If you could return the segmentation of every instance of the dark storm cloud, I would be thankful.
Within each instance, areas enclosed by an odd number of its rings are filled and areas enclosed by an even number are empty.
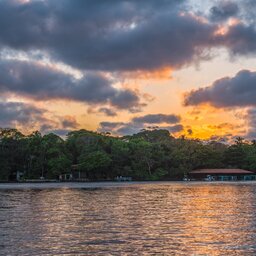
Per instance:
[[[218,28],[218,22],[210,22],[214,20],[223,22],[226,18],[237,15],[239,11],[238,4],[227,1],[216,6],[212,7],[209,21],[206,17],[199,17],[193,13],[193,8],[189,13],[186,1],[157,0],[127,0],[123,1],[115,0],[104,1],[100,0],[57,0],[31,1],[24,3],[12,0],[1,0],[0,5],[0,48],[7,48],[25,51],[29,53],[34,50],[40,51],[44,54],[49,55],[51,59],[60,61],[83,70],[119,71],[150,70],[170,66],[176,69],[205,57],[206,51],[211,48],[225,46],[234,54],[256,53],[255,39],[256,40],[255,22],[244,16],[241,24],[230,26],[227,33],[223,35],[215,33]],[[245,5],[240,3],[240,8]]]
[[[256,22],[255,15],[255,1],[247,0],[241,1],[235,0],[232,2],[220,2],[219,6],[215,6],[212,10],[216,10],[212,14],[214,18],[220,21],[233,16],[236,18],[234,23],[227,24],[227,23],[220,24],[221,27],[226,26],[227,30],[224,34],[218,34],[214,36],[214,44],[218,47],[223,46],[227,48],[231,54],[231,56],[250,56],[256,54],[256,30],[255,26]]]
[[[84,0],[57,0],[31,1],[21,5],[17,1],[1,0],[0,5],[0,46],[23,50],[40,50],[45,51],[53,58],[64,62],[70,65],[81,69],[106,70],[149,70],[167,66],[180,67],[191,62],[196,58],[200,57],[201,47],[207,47],[210,43],[212,34],[215,27],[209,23],[203,22],[189,14],[181,14],[183,1],[177,1],[163,0],[159,1],[147,0],[138,1],[130,0],[122,1],[116,0],[106,1]]]
[[[211,86],[195,90],[188,93],[185,98],[185,105],[198,105],[204,103],[208,103],[216,107],[241,107],[256,106],[256,72],[252,72],[247,70],[243,70],[238,72],[233,78],[227,77],[220,79],[214,82]]]
[[[225,2],[219,2],[221,3],[217,6],[213,6],[210,10],[210,16],[211,20],[216,21],[220,21],[225,20],[230,17],[237,15],[239,11],[239,8],[237,4],[233,2],[227,1],[223,1]]]
[[[219,42],[224,45],[229,49],[231,54],[236,55],[249,55],[253,53],[255,54],[256,52],[256,31],[255,24],[252,24],[246,25],[242,23],[238,23],[240,24],[234,25],[229,27],[227,33],[219,38]]]
[[[29,97],[40,100],[49,99],[64,99],[71,100],[93,104],[97,104],[108,103],[119,109],[125,109],[133,111],[135,108],[139,108],[143,106],[138,95],[135,92],[128,89],[117,89],[113,87],[111,81],[102,75],[95,73],[90,73],[85,75],[80,79],[76,79],[72,76],[47,66],[37,64],[32,62],[8,60],[2,60],[0,63],[0,92],[5,93],[13,93]]]
[[[133,118],[132,121],[136,123],[145,123],[152,124],[169,123],[169,124],[178,123],[180,121],[180,117],[176,115],[172,115],[158,114],[150,114],[145,116],[137,117]]]

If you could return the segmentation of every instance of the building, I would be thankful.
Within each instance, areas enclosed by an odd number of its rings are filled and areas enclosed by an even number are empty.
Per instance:
[[[256,180],[256,173],[254,172],[241,169],[200,169],[189,172],[188,178],[192,180],[206,180],[211,181],[215,180],[222,181],[235,181]]]
[[[71,166],[71,170],[67,172],[63,173],[60,174],[58,178],[59,178],[60,181],[88,181],[87,175],[86,172],[81,172],[78,164]]]

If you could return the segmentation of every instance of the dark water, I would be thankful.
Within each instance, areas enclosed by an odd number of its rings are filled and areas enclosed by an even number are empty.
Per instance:
[[[12,189],[0,187],[0,255],[130,255],[247,255],[256,255],[256,184],[234,183],[215,184],[211,183],[150,183],[148,184],[134,184],[126,186],[116,187],[110,186],[94,189],[92,185],[85,189],[72,185],[63,188],[60,184],[56,188],[24,189]]]

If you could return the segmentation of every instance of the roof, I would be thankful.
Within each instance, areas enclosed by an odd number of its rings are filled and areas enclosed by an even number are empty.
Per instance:
[[[195,170],[188,173],[192,174],[255,174],[254,172],[241,169],[199,169],[197,170]]]

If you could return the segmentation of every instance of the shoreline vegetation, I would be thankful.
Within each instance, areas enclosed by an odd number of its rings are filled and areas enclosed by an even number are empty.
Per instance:
[[[56,182],[65,177],[63,181],[68,179],[83,182],[114,181],[116,177],[131,177],[133,181],[164,181],[181,180],[189,172],[195,169],[206,168],[239,168],[254,171],[256,170],[256,141],[247,141],[240,137],[235,140],[233,144],[228,145],[217,141],[201,141],[197,139],[189,139],[184,137],[174,138],[167,130],[157,129],[147,129],[131,136],[115,137],[108,132],[100,133],[84,130],[72,131],[68,133],[64,139],[53,133],[43,135],[37,131],[26,136],[16,129],[0,128],[0,182],[16,181],[25,182],[31,181],[36,182]]]

